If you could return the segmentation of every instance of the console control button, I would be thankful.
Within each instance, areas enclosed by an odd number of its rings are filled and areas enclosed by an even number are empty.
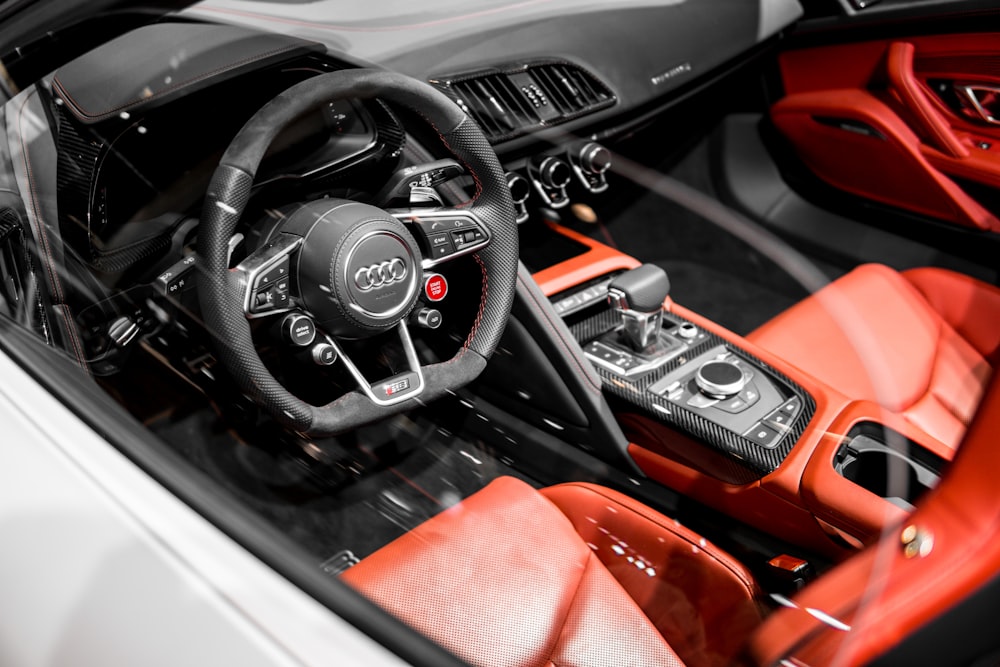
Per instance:
[[[740,391],[738,395],[745,400],[751,405],[755,404],[759,400],[761,395],[756,385],[752,382],[748,382],[744,389]]]
[[[640,362],[633,356],[621,350],[616,349],[599,341],[593,341],[584,348],[585,353],[596,359],[600,359],[603,365],[613,370],[627,371],[637,366]]]
[[[704,409],[716,405],[719,401],[718,399],[712,398],[700,393],[695,393],[688,399],[687,404],[690,407],[698,409]]]
[[[794,421],[794,417],[779,408],[770,414],[765,419],[766,423],[775,426],[783,428],[789,428]]]
[[[697,326],[689,322],[685,322],[677,327],[677,333],[679,337],[685,340],[689,340],[693,339],[697,336],[698,332]]]
[[[731,361],[719,360],[712,360],[702,364],[695,375],[695,381],[699,389],[706,395],[713,398],[722,399],[739,393],[745,386],[750,377],[741,368]]]
[[[779,411],[790,416],[790,423],[796,418],[801,410],[802,404],[800,398],[796,396],[789,399],[779,408]]]
[[[335,347],[325,341],[314,346],[311,351],[311,356],[315,364],[322,366],[329,366],[335,363],[338,357],[338,354]]]
[[[752,382],[750,382],[735,396],[721,401],[716,407],[721,410],[733,414],[741,413],[756,403],[760,400],[760,393],[757,388]]]
[[[422,308],[415,312],[413,319],[418,326],[429,329],[438,329],[442,323],[443,319],[441,312],[432,308]]]
[[[316,336],[316,328],[314,323],[308,316],[301,314],[289,314],[283,319],[281,327],[282,335],[286,342],[297,347],[306,347],[312,344]]]
[[[775,428],[762,423],[758,423],[744,434],[747,439],[763,447],[772,448],[777,444],[780,434]]]

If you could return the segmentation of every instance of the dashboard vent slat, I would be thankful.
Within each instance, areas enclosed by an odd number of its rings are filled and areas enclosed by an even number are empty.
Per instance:
[[[539,61],[433,81],[435,85],[446,93],[468,114],[477,122],[491,143],[499,143],[547,126],[571,120],[613,105],[617,100],[611,90],[593,75],[574,64],[561,61]]]

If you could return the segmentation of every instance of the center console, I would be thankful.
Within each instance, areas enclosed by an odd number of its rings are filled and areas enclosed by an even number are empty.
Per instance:
[[[684,307],[669,297],[669,281],[664,272],[555,222],[555,211],[546,219],[522,226],[518,298],[499,354],[503,363],[490,364],[477,388],[479,395],[570,445],[563,461],[574,461],[580,450],[630,476],[638,491],[647,481],[672,489],[782,539],[834,558],[841,558],[878,536],[885,527],[905,518],[913,503],[935,484],[950,455],[925,441],[926,435],[879,407],[841,394],[767,350]],[[527,179],[539,176],[528,167]]]
[[[596,301],[592,308],[566,315],[572,333],[600,377],[606,393],[663,424],[668,424],[719,453],[730,464],[701,470],[729,484],[745,484],[769,474],[779,467],[802,433],[816,410],[813,398],[793,380],[740,347],[663,308],[669,285],[663,270],[650,264],[622,273],[608,283],[607,292],[614,308]],[[573,295],[557,295],[554,300],[557,304]]]

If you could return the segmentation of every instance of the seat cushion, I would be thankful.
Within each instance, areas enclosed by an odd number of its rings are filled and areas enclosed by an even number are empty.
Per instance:
[[[900,273],[881,265],[863,265],[766,323],[748,336],[749,340],[783,358],[852,399],[872,401],[897,414],[953,449],[958,445],[990,379],[1000,337],[994,324],[1000,317],[1000,289],[950,271],[929,268]]]
[[[473,665],[685,665],[630,593],[646,590],[678,599],[687,594],[660,577],[671,565],[670,554],[700,548],[701,538],[682,539],[680,548],[666,518],[639,505],[610,492],[599,499],[591,487],[558,487],[541,493],[517,479],[502,477],[366,558],[341,577],[379,605]],[[613,546],[599,536],[587,541],[577,532],[576,522],[590,526],[585,532],[616,536],[614,545],[650,585],[623,587],[597,554]],[[735,607],[756,609],[753,600],[755,589],[749,575],[727,557],[703,559],[704,568],[721,568],[740,581]],[[681,624],[681,634],[699,634],[687,626],[699,622],[696,609]],[[565,504],[582,508],[572,521],[558,508]],[[725,664],[707,659],[693,652],[691,664]],[[626,527],[618,531],[618,515],[626,515]],[[654,601],[653,608],[667,608],[665,601]],[[701,583],[712,579],[690,572]],[[634,549],[641,549],[641,568]],[[557,503],[545,497],[551,492]]]

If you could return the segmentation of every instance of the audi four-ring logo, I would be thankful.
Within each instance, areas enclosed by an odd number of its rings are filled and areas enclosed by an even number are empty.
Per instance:
[[[398,257],[358,269],[354,276],[354,281],[359,290],[363,292],[381,288],[405,280],[407,273],[407,267],[404,261]]]

